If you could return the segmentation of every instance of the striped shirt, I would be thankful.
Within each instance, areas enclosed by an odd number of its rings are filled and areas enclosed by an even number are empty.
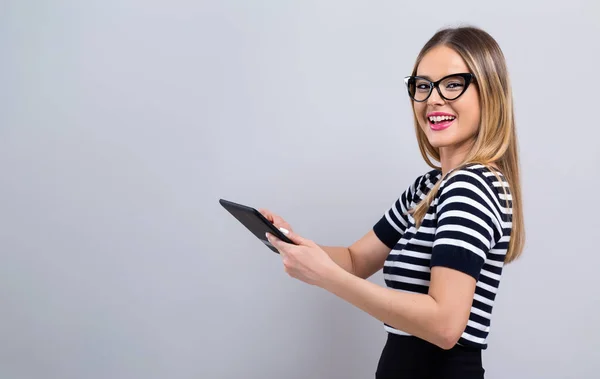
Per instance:
[[[467,325],[458,342],[459,345],[486,349],[494,301],[499,285],[512,227],[512,199],[507,181],[501,173],[497,172],[500,180],[485,166],[473,164],[464,168],[451,171],[443,180],[419,228],[415,228],[415,220],[407,211],[419,203],[442,176],[440,170],[432,170],[418,177],[391,206],[374,226],[373,230],[380,240],[392,249],[385,262],[383,272],[386,285],[391,288],[407,292],[428,294],[431,266],[443,266],[458,270],[475,278],[477,284]],[[384,324],[384,329],[391,333],[407,335],[407,333]]]

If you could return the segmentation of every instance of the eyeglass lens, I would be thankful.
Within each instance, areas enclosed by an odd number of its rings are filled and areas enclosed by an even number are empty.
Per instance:
[[[461,76],[450,76],[439,83],[439,88],[443,97],[449,100],[455,99],[463,93],[465,89],[465,78]],[[433,89],[433,83],[427,80],[420,78],[415,78],[409,86],[410,95],[417,101],[422,101],[428,98],[429,94]]]

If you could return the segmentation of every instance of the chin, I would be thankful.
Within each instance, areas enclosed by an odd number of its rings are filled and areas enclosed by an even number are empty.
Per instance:
[[[446,147],[453,146],[456,144],[450,143],[445,143],[437,141],[430,141],[430,145],[436,149],[444,148]]]
[[[436,132],[432,132],[431,130],[427,130],[425,133],[428,140],[429,144],[435,148],[440,148],[449,146],[457,144],[452,135],[448,134],[444,136],[444,133]]]

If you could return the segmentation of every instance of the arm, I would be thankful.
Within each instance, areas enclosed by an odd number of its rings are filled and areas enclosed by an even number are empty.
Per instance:
[[[348,248],[344,247],[340,247],[320,246],[332,259],[336,263],[345,270],[360,278],[367,279],[383,267],[386,258],[396,243],[402,236],[408,224],[408,220],[405,214],[411,205],[412,199],[424,176],[419,176],[401,195],[391,206],[371,230]]]
[[[419,176],[390,207],[375,226],[360,239],[348,247],[318,245],[336,264],[347,272],[360,278],[367,279],[383,267],[386,258],[396,243],[403,234],[408,222],[405,213],[410,206],[413,195],[424,176]],[[265,209],[258,210],[271,222],[276,226],[292,231],[292,227],[279,216]]]
[[[449,349],[455,345],[465,328],[467,323],[476,283],[474,278],[455,270],[443,267],[434,267],[431,272],[431,286],[428,294],[417,294],[401,292],[388,288],[383,287],[352,275],[342,270],[337,270],[323,286],[323,288],[354,305],[382,322],[428,341],[444,349]]]
[[[391,248],[382,243],[372,230],[349,247],[323,246],[319,246],[322,250],[326,252],[335,263],[349,273],[356,275],[362,278],[367,278],[372,275],[382,267],[387,256],[391,250]],[[294,232],[292,228],[281,216],[275,214],[267,209],[262,208],[258,210],[265,218],[271,222],[278,228],[283,228],[290,232]]]
[[[450,179],[442,189],[436,211],[437,217],[437,226],[431,254],[431,265],[429,294],[412,294],[381,287],[369,282],[355,277],[351,277],[340,271],[333,272],[322,281],[324,288],[391,326],[424,339],[443,348],[448,349],[454,346],[467,326],[476,288],[476,283],[486,259],[487,253],[501,236],[499,232],[500,221],[494,208],[494,203],[482,179],[478,179],[475,174],[461,171],[454,177]]]
[[[442,185],[436,212],[437,224],[431,254],[429,290],[427,294],[401,292],[394,289],[382,287],[353,275],[342,269],[325,252],[312,242],[296,236],[289,236],[298,242],[300,246],[291,245],[273,241],[282,252],[283,263],[287,273],[308,283],[318,285],[378,319],[393,327],[419,337],[445,349],[453,347],[462,335],[468,324],[472,304],[475,298],[476,283],[482,271],[488,252],[502,236],[497,203],[490,195],[493,190],[486,188],[484,179],[478,178],[473,173],[461,171]],[[389,213],[373,230],[387,246],[391,246],[396,237],[393,233],[396,224],[387,224],[384,220],[390,217]]]
[[[352,255],[349,248],[340,246],[339,247],[333,246],[327,246],[319,245],[329,256],[335,263],[347,272],[351,274],[355,275],[355,265],[353,261]]]
[[[335,263],[349,273],[364,279],[368,278],[383,267],[385,260],[391,249],[379,240],[373,231],[371,230],[349,247],[320,246],[331,258]]]
[[[395,328],[419,337],[445,349],[449,349],[455,345],[465,329],[468,320],[476,283],[473,277],[456,270],[444,267],[432,267],[429,294],[416,294],[402,292],[380,286],[364,279],[381,268],[390,250],[386,245],[379,241],[375,233],[371,231],[353,245],[357,253],[353,254],[351,249],[340,247],[327,247],[321,248],[334,262],[323,276],[324,280],[318,285],[345,300],[383,322]],[[284,265],[288,259],[296,257],[297,250],[293,247],[285,252]],[[303,240],[292,234],[292,238],[303,244]]]

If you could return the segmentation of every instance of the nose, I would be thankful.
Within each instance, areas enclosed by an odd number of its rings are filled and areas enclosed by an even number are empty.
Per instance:
[[[427,104],[430,105],[440,105],[445,103],[445,101],[440,95],[437,89],[438,88],[434,88],[433,87],[432,92],[427,100]]]

